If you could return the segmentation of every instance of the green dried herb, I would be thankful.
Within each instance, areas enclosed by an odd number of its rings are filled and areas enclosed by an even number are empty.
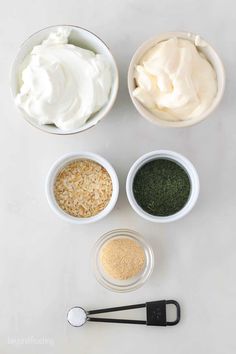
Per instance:
[[[157,159],[151,161],[144,165],[138,170],[133,183],[133,191],[136,201],[143,210],[152,215],[159,216],[167,216],[175,214],[183,208],[187,202],[190,194],[191,184],[187,172],[179,165],[173,161],[168,159]]]

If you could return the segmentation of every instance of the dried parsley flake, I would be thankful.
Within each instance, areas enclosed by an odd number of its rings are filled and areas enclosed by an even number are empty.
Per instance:
[[[142,166],[136,173],[133,184],[133,191],[136,201],[143,210],[152,215],[159,216],[167,216],[175,214],[183,208],[187,202],[190,194],[191,186],[188,174],[181,166],[172,160],[159,158],[151,161]]]

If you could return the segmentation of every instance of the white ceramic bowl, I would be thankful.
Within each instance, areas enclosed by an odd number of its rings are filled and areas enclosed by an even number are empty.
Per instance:
[[[130,96],[133,103],[136,108],[141,115],[148,120],[153,123],[161,126],[168,127],[184,127],[191,126],[202,121],[214,111],[218,105],[222,98],[224,92],[225,86],[225,71],[222,62],[220,58],[214,49],[204,39],[205,46],[199,47],[197,48],[201,50],[212,65],[216,73],[217,78],[217,82],[218,88],[217,93],[210,107],[204,112],[200,116],[190,119],[183,121],[170,121],[164,120],[159,117],[150,111],[146,108],[133,96],[133,92],[136,87],[134,76],[134,72],[136,65],[140,63],[141,58],[143,57],[145,53],[160,42],[167,40],[171,38],[176,37],[191,40],[194,44],[196,37],[196,35],[186,32],[167,32],[150,39],[143,43],[137,50],[131,60],[128,72],[128,87]]]
[[[106,116],[111,109],[116,99],[119,84],[118,69],[115,60],[106,44],[97,36],[93,33],[81,27],[69,25],[59,25],[55,26],[50,26],[39,31],[31,35],[21,46],[12,66],[10,83],[14,100],[20,88],[19,81],[20,83],[19,73],[21,73],[23,69],[22,64],[24,59],[31,51],[34,46],[40,44],[51,32],[56,30],[59,27],[68,27],[72,30],[69,38],[69,42],[83,48],[89,49],[96,53],[102,54],[106,56],[110,64],[112,73],[112,86],[108,102],[97,112],[91,116],[89,120],[81,127],[71,131],[64,131],[53,125],[39,125],[28,116],[21,108],[20,111],[24,118],[31,124],[37,128],[45,132],[62,135],[72,134],[81,132],[90,128],[97,124],[102,119]]]
[[[140,157],[132,166],[129,171],[126,182],[126,190],[128,199],[130,204],[136,213],[145,219],[152,222],[162,223],[166,223],[174,221],[180,219],[186,215],[191,211],[195,204],[198,198],[200,188],[198,175],[195,168],[189,160],[180,154],[172,151],[164,150],[156,150],[148,153]],[[148,213],[143,210],[137,203],[133,193],[133,182],[136,174],[139,169],[148,162],[161,158],[172,160],[181,166],[187,173],[189,177],[191,185],[191,189],[189,198],[187,202],[183,208],[178,212],[172,215],[168,216],[155,216]]]
[[[114,169],[108,161],[99,155],[89,152],[81,152],[77,153],[70,153],[65,155],[61,157],[54,163],[50,169],[46,179],[46,196],[49,204],[52,210],[62,219],[69,222],[76,224],[86,224],[95,222],[102,219],[111,212],[115,205],[117,201],[119,192],[119,184],[117,175]],[[105,209],[104,208],[101,212],[94,216],[86,218],[81,218],[72,216],[63,211],[58,204],[55,198],[53,188],[54,190],[54,186],[55,180],[60,170],[71,161],[77,160],[78,159],[88,159],[96,162],[105,168],[111,177],[113,190],[111,199]]]

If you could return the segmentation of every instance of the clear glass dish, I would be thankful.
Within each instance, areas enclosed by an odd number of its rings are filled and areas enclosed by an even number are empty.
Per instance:
[[[92,257],[92,263],[94,274],[98,282],[106,288],[113,291],[118,292],[126,292],[134,290],[142,286],[147,280],[150,276],[153,270],[154,264],[154,256],[153,251],[149,244],[136,232],[128,229],[116,229],[108,232],[98,239],[94,247]],[[143,248],[145,255],[145,264],[141,272],[135,276],[131,278],[124,280],[118,280],[111,277],[104,271],[102,265],[100,261],[100,252],[105,243],[111,240],[122,237],[127,238],[135,241]]]

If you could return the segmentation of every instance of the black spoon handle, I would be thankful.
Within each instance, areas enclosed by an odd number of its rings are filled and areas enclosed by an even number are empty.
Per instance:
[[[131,324],[135,324],[146,325],[146,321],[138,320],[119,319],[102,318],[98,318],[88,317],[88,319],[86,320],[93,322],[101,322],[114,323]]]
[[[142,308],[146,307],[146,303],[142,303],[144,304],[138,304],[125,306],[109,308],[95,310],[87,311],[87,313],[88,315],[104,313],[111,312],[127,310],[133,309]]]

